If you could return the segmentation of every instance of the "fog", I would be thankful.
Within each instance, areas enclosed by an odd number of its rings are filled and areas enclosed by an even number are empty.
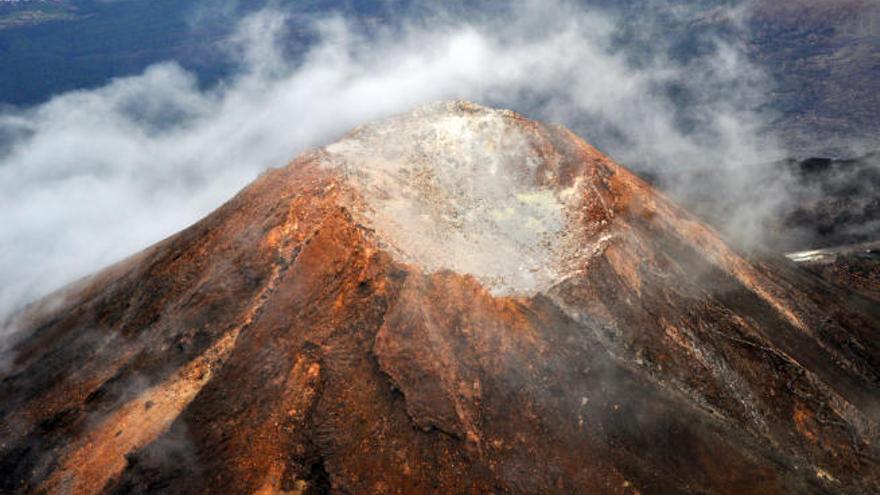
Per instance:
[[[703,36],[699,55],[676,57],[663,24],[652,24],[649,17],[637,20],[560,1],[520,1],[491,15],[464,17],[437,10],[431,16],[397,20],[393,25],[365,28],[363,23],[332,14],[309,17],[307,24],[315,40],[306,53],[290,58],[283,41],[291,19],[277,6],[242,19],[234,35],[218,49],[238,62],[240,70],[216,86],[201,89],[194,76],[174,63],[158,64],[133,77],[118,79],[101,88],[59,95],[37,107],[0,112],[0,319],[23,304],[138,251],[200,219],[267,168],[282,166],[304,149],[330,143],[360,123],[407,110],[423,103],[445,99],[461,99],[517,110],[533,118],[565,124],[621,162],[641,172],[663,177],[690,170],[724,171],[723,193],[734,195],[760,180],[757,164],[766,164],[782,155],[767,127],[773,116],[764,112],[769,84],[762,72],[747,60],[738,31],[744,29],[739,9],[714,9],[711,15],[727,19],[728,34]],[[737,239],[758,240],[760,219],[779,201],[772,191],[746,203],[730,218],[729,231]],[[688,196],[688,182],[665,181],[670,194]],[[621,43],[621,27],[638,27],[638,36]],[[680,7],[670,15],[686,18],[705,14]]]

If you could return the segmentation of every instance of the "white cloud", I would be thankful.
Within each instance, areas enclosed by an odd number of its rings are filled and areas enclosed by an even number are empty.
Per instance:
[[[302,150],[331,142],[356,125],[438,99],[461,98],[527,112],[531,117],[566,123],[623,162],[657,170],[716,167],[729,169],[763,160],[774,148],[760,136],[764,118],[753,110],[763,89],[761,74],[746,61],[739,46],[714,39],[714,49],[686,63],[673,61],[660,41],[646,63],[634,64],[613,40],[622,19],[562,2],[520,1],[506,14],[463,21],[444,16],[365,33],[340,17],[315,18],[317,41],[297,64],[285,58],[278,45],[287,17],[278,11],[266,10],[244,20],[228,51],[243,62],[240,73],[211,90],[200,90],[193,76],[172,63],[151,67],[139,76],[117,80],[100,89],[59,95],[44,105],[21,112],[0,114],[0,135],[18,136],[0,160],[0,315],[29,300],[135,252],[203,217],[268,167],[283,165]],[[693,101],[684,111],[664,89],[672,83],[688,89]]]

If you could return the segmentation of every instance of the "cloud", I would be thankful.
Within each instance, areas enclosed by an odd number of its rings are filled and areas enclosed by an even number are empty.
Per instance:
[[[670,170],[739,170],[747,164],[762,163],[779,153],[763,132],[768,117],[759,112],[765,86],[762,73],[748,62],[736,36],[704,35],[699,53],[677,56],[665,24],[654,23],[649,15],[637,20],[567,2],[523,0],[489,14],[464,16],[441,10],[372,27],[335,15],[315,16],[308,23],[314,42],[303,56],[290,58],[283,47],[289,18],[275,7],[246,17],[223,49],[239,62],[240,71],[213,88],[200,88],[194,76],[171,62],[150,67],[140,76],[118,79],[100,89],[61,94],[41,106],[0,115],[0,315],[141,249],[191,224],[225,201],[267,167],[282,165],[304,149],[330,143],[354,126],[434,100],[460,98],[521,111],[531,117],[566,124],[622,162],[640,170],[671,177]],[[679,5],[673,16],[688,18],[697,13]],[[731,174],[738,179],[726,187],[742,187],[748,174]],[[667,183],[672,193],[687,195],[688,187]],[[634,25],[640,32],[621,36]]]

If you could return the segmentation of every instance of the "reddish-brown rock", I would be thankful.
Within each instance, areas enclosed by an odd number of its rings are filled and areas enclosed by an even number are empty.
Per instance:
[[[116,493],[876,493],[880,488],[878,307],[868,300],[833,287],[782,259],[749,261],[726,246],[713,231],[565,129],[533,122],[516,114],[457,102],[431,106],[359,129],[333,146],[304,154],[285,168],[268,172],[203,221],[133,257],[36,305],[20,318],[20,339],[8,355],[0,393],[0,489],[5,492]]]

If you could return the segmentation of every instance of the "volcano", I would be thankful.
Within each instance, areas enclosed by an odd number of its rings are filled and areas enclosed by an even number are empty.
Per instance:
[[[142,252],[31,306],[16,318],[16,340],[4,353],[0,394],[0,490],[17,493],[631,493],[880,493],[880,309],[873,300],[844,290],[779,256],[742,256],[709,227],[565,128],[532,121],[518,114],[459,101],[434,104],[355,129],[337,143],[303,154],[284,168],[270,170],[202,221]]]

